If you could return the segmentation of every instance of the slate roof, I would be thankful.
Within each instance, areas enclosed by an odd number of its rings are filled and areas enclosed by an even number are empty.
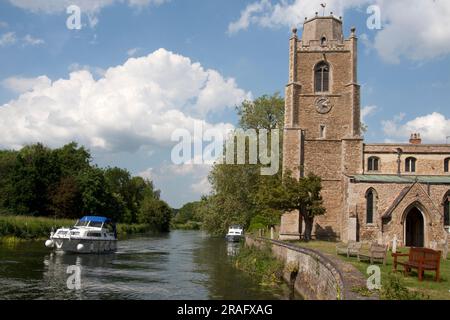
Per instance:
[[[357,182],[363,182],[386,183],[413,183],[415,182],[433,184],[450,184],[450,176],[413,176],[407,175],[409,176],[401,175],[402,176],[394,175],[356,175],[351,177],[352,181]]]

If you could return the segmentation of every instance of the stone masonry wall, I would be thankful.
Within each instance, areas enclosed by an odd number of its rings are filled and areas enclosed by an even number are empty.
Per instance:
[[[277,241],[262,239],[257,239],[246,236],[246,245],[261,248],[268,246],[270,247],[274,256],[284,263],[285,266],[283,276],[285,282],[290,283],[294,274],[295,277],[294,288],[301,296],[308,300],[355,300],[364,298],[353,292],[355,287],[360,287],[365,286],[365,280],[359,272],[353,268],[343,271],[341,266],[334,261],[319,252],[313,250],[302,248]]]

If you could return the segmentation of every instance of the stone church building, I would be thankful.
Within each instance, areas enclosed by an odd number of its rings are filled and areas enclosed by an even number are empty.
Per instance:
[[[432,247],[444,242],[448,237],[450,222],[449,212],[450,188],[450,145],[439,145],[423,144],[418,133],[412,134],[410,141],[403,144],[366,144],[361,133],[360,87],[357,76],[358,72],[357,38],[353,27],[349,39],[344,39],[342,21],[334,16],[322,17],[317,16],[309,20],[305,20],[302,37],[298,37],[295,28],[290,43],[289,82],[286,89],[285,123],[283,161],[284,171],[291,170],[298,178],[312,172],[322,177],[323,189],[322,193],[326,214],[315,219],[313,235],[317,237],[345,241],[376,241],[387,244],[396,236],[401,245]],[[302,222],[298,212],[283,214],[280,230],[280,239],[300,239],[302,232]]]

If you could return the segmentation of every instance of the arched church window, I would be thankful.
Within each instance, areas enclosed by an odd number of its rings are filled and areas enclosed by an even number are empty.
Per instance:
[[[368,171],[379,171],[379,163],[380,161],[378,157],[370,157],[368,160]]]
[[[417,159],[412,157],[410,157],[406,159],[405,166],[405,172],[414,173],[416,172],[416,165]]]
[[[450,159],[450,158],[448,158],[444,160],[444,171],[445,173],[449,173]]]
[[[367,200],[366,207],[366,223],[368,224],[372,224],[374,220],[374,216],[376,205],[376,194],[374,190],[370,188],[366,195],[366,202]]]
[[[326,37],[322,37],[321,40],[321,46],[326,46],[327,42],[327,41]]]
[[[329,85],[330,69],[329,65],[325,62],[321,62],[315,66],[315,92],[328,92],[329,90]]]
[[[450,191],[446,196],[444,203],[444,226],[450,226]]]

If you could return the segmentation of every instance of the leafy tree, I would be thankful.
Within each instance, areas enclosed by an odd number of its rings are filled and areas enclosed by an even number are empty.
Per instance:
[[[215,234],[223,234],[231,224],[239,224],[248,227],[255,216],[263,214],[265,222],[271,223],[280,216],[280,212],[267,207],[264,203],[260,202],[257,195],[261,186],[269,181],[265,177],[261,176],[260,165],[237,165],[215,164],[210,173],[209,178],[214,194],[200,202],[198,211],[202,214],[203,226],[208,232]],[[265,95],[253,101],[244,101],[237,109],[240,127],[245,130],[252,129],[258,130],[263,129],[269,130],[278,128],[282,131],[284,124],[284,101],[277,93],[271,96]]]
[[[305,231],[304,238],[307,242],[311,240],[314,218],[325,213],[325,209],[323,206],[323,201],[320,193],[322,189],[321,178],[311,173],[306,177],[298,179],[292,176],[291,172],[286,172],[281,183],[269,186],[271,188],[261,188],[259,196],[261,201],[265,202],[269,207],[287,212],[298,211],[305,223]]]
[[[14,168],[16,162],[17,156],[17,152],[13,151],[0,151],[0,207],[5,209],[9,206],[9,202],[12,192],[12,182],[11,180],[12,176],[12,172]]]
[[[147,224],[160,231],[164,232],[169,231],[170,227],[170,223],[172,214],[172,210],[164,201],[156,199],[152,196],[147,196],[143,201],[140,208],[138,218],[139,223]]]
[[[78,184],[74,177],[69,176],[61,179],[55,186],[51,193],[50,202],[50,207],[52,212],[55,217],[60,218],[79,218],[80,213],[82,210],[81,204],[82,202],[82,196],[80,192]]]
[[[12,170],[11,177],[11,192],[9,201],[11,209],[17,214],[24,215],[40,215],[44,216],[49,215],[49,196],[52,184],[59,181],[60,171],[57,165],[51,150],[40,144],[24,147],[17,156],[16,162]]]
[[[72,142],[60,148],[53,150],[54,155],[57,162],[60,168],[61,173],[62,177],[75,176],[81,171],[86,170],[91,167],[90,166],[91,157],[90,152],[83,147],[78,147],[78,143]]]
[[[177,209],[173,219],[173,223],[185,224],[190,221],[200,222],[201,221],[201,217],[199,216],[198,207],[200,202],[192,202],[185,204],[183,207],[178,210]]]

